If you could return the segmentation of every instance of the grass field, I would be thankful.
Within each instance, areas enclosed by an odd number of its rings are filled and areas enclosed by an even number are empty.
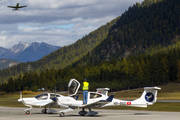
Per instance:
[[[142,110],[159,111],[167,111],[180,112],[180,103],[155,103],[155,104],[146,108],[130,107],[126,106],[122,106],[108,107],[104,109],[111,109],[128,110]],[[164,86],[160,86],[161,88],[162,89],[158,91],[158,100],[180,100],[180,84],[170,83],[168,85]],[[0,106],[13,107],[25,107],[23,104],[18,102],[19,96],[20,96],[19,93],[15,93],[11,94],[10,93],[5,95],[0,95]],[[109,95],[114,94],[115,96],[115,98],[125,100],[131,100],[139,98],[144,90],[142,89],[135,89],[133,90],[127,90],[115,92],[110,92]],[[24,94],[23,97],[33,97],[38,94],[41,94],[39,93],[34,93],[34,92],[30,94]],[[79,99],[82,100],[82,94],[78,94],[80,95]]]

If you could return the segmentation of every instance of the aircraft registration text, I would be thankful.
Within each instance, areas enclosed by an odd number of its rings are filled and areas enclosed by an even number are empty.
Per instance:
[[[131,105],[131,102],[115,102],[112,104],[117,105]]]

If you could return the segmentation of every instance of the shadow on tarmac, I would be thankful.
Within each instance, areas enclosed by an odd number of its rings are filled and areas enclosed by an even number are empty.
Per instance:
[[[149,113],[134,113],[134,115],[152,115]]]

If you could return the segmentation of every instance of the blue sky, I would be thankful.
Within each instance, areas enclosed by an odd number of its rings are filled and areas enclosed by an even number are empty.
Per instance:
[[[126,10],[131,6],[137,2],[141,3],[144,0],[84,0],[0,0],[1,7],[0,8],[0,47],[9,48],[16,44],[20,42],[20,41],[29,43],[36,42],[45,42],[52,45],[61,46],[72,44],[79,39],[100,27],[100,26],[104,25],[122,14]],[[19,2],[20,5],[27,5],[27,7],[23,8],[18,11],[14,11],[10,8],[6,7],[15,5]]]

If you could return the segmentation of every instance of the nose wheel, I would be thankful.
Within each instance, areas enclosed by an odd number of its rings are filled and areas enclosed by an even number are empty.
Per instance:
[[[25,115],[30,115],[31,114],[29,110],[27,110],[26,112],[25,110]]]
[[[66,115],[62,112],[58,115],[60,115],[60,117],[64,117]]]
[[[32,106],[28,106],[29,108],[25,110],[23,111],[25,111],[25,115],[30,115],[31,113],[30,114],[30,109],[32,109]]]

